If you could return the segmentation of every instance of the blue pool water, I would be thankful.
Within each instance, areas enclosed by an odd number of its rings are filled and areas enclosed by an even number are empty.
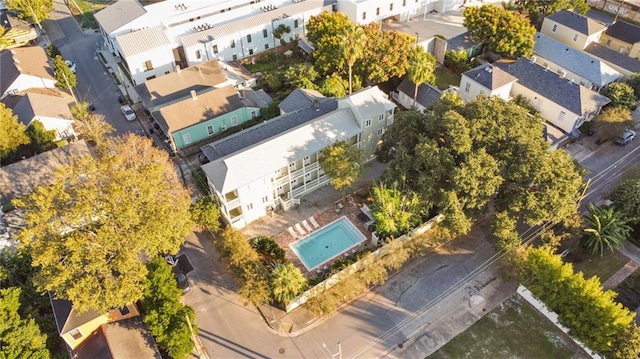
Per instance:
[[[293,250],[298,256],[308,270],[312,270],[365,240],[366,238],[346,217],[342,217],[306,237],[290,245]]]

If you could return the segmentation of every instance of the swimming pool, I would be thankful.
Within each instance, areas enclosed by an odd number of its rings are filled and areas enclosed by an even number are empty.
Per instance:
[[[357,245],[367,238],[344,216],[343,216],[308,236],[289,245],[301,260],[305,267],[310,271]]]

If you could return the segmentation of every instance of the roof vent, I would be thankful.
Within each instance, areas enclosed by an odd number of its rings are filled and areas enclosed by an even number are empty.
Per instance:
[[[562,79],[563,77],[563,80],[566,76],[566,71],[562,70],[560,70],[560,75]]]
[[[196,92],[195,90],[191,90],[190,93],[193,100],[196,100],[197,98]]]
[[[320,103],[317,99],[315,100],[314,100],[313,104],[316,111],[319,111],[320,107]]]
[[[530,62],[532,63],[536,63],[537,57],[535,56],[531,56]]]
[[[488,67],[485,68],[485,71],[489,73],[492,73],[492,68],[488,66]]]

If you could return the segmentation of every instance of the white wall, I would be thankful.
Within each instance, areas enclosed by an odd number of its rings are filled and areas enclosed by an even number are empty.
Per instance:
[[[56,130],[56,141],[76,136],[76,134],[72,126],[73,120],[59,118],[36,116],[33,121],[39,120],[43,125],[46,130]]]
[[[31,75],[21,74],[16,79],[11,86],[9,86],[7,90],[1,97],[3,98],[6,94],[10,94],[12,91],[19,92],[31,88],[55,88],[56,81],[52,79],[44,79],[40,77]]]
[[[173,60],[173,54],[171,49],[167,46],[161,46],[145,52],[126,57],[126,61],[129,67],[130,72],[135,85],[143,83],[150,77],[154,76],[158,77],[162,76],[167,72],[171,73],[175,71],[175,64]],[[151,61],[153,69],[145,72],[144,65],[146,61]]]
[[[512,95],[521,95],[529,100],[540,113],[543,118],[562,130],[566,133],[569,133],[575,129],[579,123],[580,117],[578,114],[573,113],[544,97],[519,84],[517,82],[513,84]],[[561,112],[565,113],[561,120],[560,118]]]

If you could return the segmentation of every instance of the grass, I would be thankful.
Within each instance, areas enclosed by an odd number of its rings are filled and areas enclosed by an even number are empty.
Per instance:
[[[244,63],[243,66],[249,71],[254,74],[258,72],[264,73],[275,72],[283,72],[293,65],[307,61],[296,54],[295,50],[293,55],[287,58],[281,52],[291,49],[291,45],[287,45],[270,51],[266,51],[261,53],[255,57],[253,63]]]
[[[445,90],[452,86],[460,86],[461,76],[457,75],[443,66],[435,70],[436,80],[436,87],[441,90]]]
[[[94,16],[94,13],[101,10],[106,7],[115,2],[111,0],[71,0],[67,2],[69,8],[77,22],[83,28],[98,29],[98,24]]]
[[[607,253],[602,257],[588,253],[586,250],[581,247],[577,247],[565,256],[565,262],[569,262],[573,264],[574,272],[582,271],[585,278],[589,278],[594,275],[598,276],[601,280],[603,282],[607,280],[630,260],[621,253],[617,251]]]
[[[429,357],[434,359],[447,358],[588,358],[587,354],[580,348],[566,335],[528,303],[518,295],[514,295],[482,318],[464,332],[454,338]]]

